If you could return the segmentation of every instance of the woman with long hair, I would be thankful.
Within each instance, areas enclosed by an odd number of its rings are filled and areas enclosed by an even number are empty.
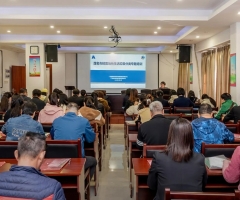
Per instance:
[[[188,120],[181,118],[173,120],[170,126],[168,135],[168,139],[165,151],[157,152],[154,154],[148,178],[148,185],[150,189],[157,190],[155,200],[164,200],[164,192],[165,188],[169,188],[173,191],[201,192],[206,184],[207,180],[207,176],[205,164],[203,155],[193,151],[194,144],[193,133],[191,124]]]
[[[12,98],[11,100],[12,94],[9,92],[5,92],[1,99],[1,104],[0,104],[1,106],[0,107],[2,112],[6,112],[9,108],[10,110],[11,104]]]
[[[130,106],[134,105],[134,103],[138,97],[138,93],[137,89],[131,89],[129,98],[126,102],[124,109],[125,112]]]
[[[24,98],[23,100],[22,96],[18,95],[13,95],[12,97],[11,108],[5,113],[4,118],[4,122],[7,122],[8,119],[13,117],[17,117],[21,115],[22,111],[22,106],[24,102]]]
[[[103,117],[105,114],[105,110],[103,104],[98,101],[98,93],[97,92],[93,92],[92,91],[91,96],[93,99],[94,105],[97,109],[98,110],[102,113]]]
[[[151,99],[146,99],[148,98],[144,99],[141,103],[143,107],[138,112],[138,116],[136,117],[136,121],[143,123],[150,120],[151,119],[151,115],[149,106],[151,103]]]
[[[68,98],[66,94],[62,93],[60,94],[59,95],[59,102],[58,102],[60,106],[63,110],[64,113],[66,113],[66,107],[68,104]]]
[[[101,126],[105,124],[105,120],[102,115],[100,111],[98,110],[97,109],[95,105],[94,106],[94,101],[93,97],[89,96],[86,96],[84,100],[84,106],[79,109],[79,116],[81,116],[89,120],[90,123],[92,124],[96,123]]]
[[[62,108],[60,107],[59,102],[59,97],[57,93],[54,92],[50,94],[48,98],[49,98],[49,103],[47,103],[45,107],[40,112],[38,117],[38,121],[41,123],[52,123],[55,119],[64,115],[64,112]]]

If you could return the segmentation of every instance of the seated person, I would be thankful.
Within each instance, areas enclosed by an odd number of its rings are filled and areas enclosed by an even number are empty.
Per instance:
[[[82,155],[83,158],[86,158],[85,169],[90,168],[90,172],[91,176],[92,177],[95,171],[97,163],[96,159],[93,157],[85,156],[84,146],[84,142],[90,143],[94,142],[96,135],[93,130],[88,120],[82,117],[77,116],[78,112],[78,105],[75,103],[68,103],[67,108],[65,116],[61,117],[58,118],[54,120],[50,133],[53,140],[74,140],[81,139]]]
[[[131,89],[130,91],[130,95],[128,100],[126,102],[124,109],[125,112],[130,106],[134,105],[134,103],[138,97],[138,90],[136,89]]]
[[[64,115],[64,113],[63,109],[59,106],[58,97],[57,93],[53,92],[53,93],[49,95],[49,102],[40,112],[38,117],[38,121],[41,123],[51,123],[57,118]]]
[[[46,103],[48,102],[48,96],[47,98],[48,90],[45,88],[44,87],[41,91],[41,95],[40,99]]]
[[[234,123],[237,124],[240,119],[240,106],[234,106],[230,111],[223,119],[223,121],[224,123],[229,121],[230,120],[234,120]]]
[[[207,144],[222,144],[226,142],[230,143],[234,141],[234,134],[230,131],[227,128],[224,124],[213,118],[212,117],[212,109],[210,105],[208,104],[201,104],[199,109],[199,113],[198,114],[199,118],[192,121],[192,125],[194,137],[194,151],[200,153],[201,151],[201,145],[203,142]]]
[[[160,84],[160,88],[158,89],[168,89],[166,86],[166,82],[162,81]]]
[[[26,88],[21,88],[19,91],[20,96],[21,95],[25,102],[28,101],[30,101],[32,99],[26,95],[28,95],[27,90]]]
[[[178,98],[177,93],[175,90],[171,90],[170,93],[170,100],[167,102],[172,104],[174,101],[174,100]]]
[[[209,96],[207,94],[203,94],[201,99],[200,102],[202,104],[209,104],[212,108],[216,108],[215,107],[211,102]]]
[[[202,191],[207,182],[207,174],[205,164],[205,159],[203,155],[198,153],[193,152],[193,136],[191,124],[188,120],[181,118],[173,120],[170,126],[166,150],[161,152],[156,152],[154,155],[148,177],[148,184],[149,188],[153,190],[157,190],[155,200],[164,200],[164,192],[165,188],[170,188],[171,191],[203,192]]]
[[[74,89],[73,92],[73,96],[69,97],[68,102],[72,102],[77,104],[79,107],[79,108],[83,107],[84,103],[84,99],[81,97],[80,96],[80,91],[78,89]]]
[[[5,112],[10,109],[12,98],[12,94],[9,92],[5,92],[2,97],[1,100],[0,106],[0,110],[1,112]]]
[[[169,104],[167,100],[163,99],[163,95],[164,95],[162,90],[157,90],[156,93],[156,99],[155,97],[154,101],[160,101],[162,103],[163,107],[169,107]]]
[[[139,99],[136,99],[134,103],[135,104],[131,106],[126,110],[126,114],[130,116],[134,115],[138,115],[139,112],[138,108],[139,104]]]
[[[224,93],[221,95],[221,99],[224,101],[221,106],[219,110],[215,116],[216,119],[220,120],[222,117],[222,115],[228,114],[233,107],[236,106],[237,106],[237,104],[231,100],[231,95],[228,93]]]
[[[185,98],[184,96],[185,94],[185,90],[182,88],[178,88],[177,92],[178,98],[174,100],[172,107],[174,108],[175,107],[193,107],[194,105],[194,104],[189,98]]]
[[[12,98],[11,107],[4,115],[4,122],[7,122],[9,118],[16,117],[20,116],[22,111],[22,106],[24,102],[22,97],[19,95],[13,95]]]
[[[62,188],[60,183],[56,180],[48,177],[44,175],[39,171],[45,155],[46,151],[46,145],[45,136],[32,132],[28,132],[22,136],[19,140],[17,150],[15,150],[14,154],[18,162],[18,165],[12,165],[9,171],[0,173],[0,197],[9,197],[13,199],[39,199],[64,200],[66,199]]]
[[[65,115],[66,110],[66,106],[68,105],[68,98],[66,94],[62,93],[63,94],[59,94],[59,102],[58,102],[60,107],[61,107]]]
[[[229,160],[224,160],[223,163],[222,173],[225,180],[229,183],[235,183],[239,182],[240,178],[239,173],[240,175],[240,161],[239,157],[240,153],[240,147],[237,147],[234,152],[232,156],[231,161]],[[240,185],[238,185],[238,190],[240,190]]]
[[[81,116],[89,120],[90,123],[92,124],[96,123],[101,126],[105,124],[105,120],[102,115],[100,111],[95,107],[94,100],[92,97],[85,97],[84,106],[79,109],[78,117],[79,116]]]
[[[106,116],[105,115],[106,112],[104,107],[103,104],[98,101],[98,93],[97,92],[93,92],[92,91],[91,96],[93,99],[93,103],[95,108],[101,112],[102,116]],[[86,98],[85,96],[84,100],[85,102],[85,98]]]
[[[137,146],[141,151],[143,148],[143,144],[145,143],[148,145],[165,145],[167,141],[168,135],[169,127],[172,121],[168,119],[163,116],[164,112],[162,104],[158,101],[155,101],[150,104],[149,108],[150,108],[151,119],[147,122],[146,122],[139,127],[137,139]]]
[[[198,103],[199,101],[199,100],[195,95],[194,91],[190,90],[188,94],[188,98],[194,103]]]
[[[37,105],[37,111],[40,111],[45,107],[46,103],[40,99],[41,95],[41,91],[38,89],[34,89],[32,93],[33,98],[30,100]]]
[[[100,104],[101,102],[104,107],[105,111],[105,112],[109,112],[110,110],[110,108],[108,104],[108,101],[104,99],[104,93],[101,91],[99,91],[98,94],[98,101]]]
[[[151,116],[149,106],[151,102],[151,100],[149,99],[144,99],[142,103],[143,107],[143,108],[138,111],[138,115],[135,120],[136,121],[140,121],[138,122],[144,123],[150,120],[151,118]]]
[[[123,99],[123,102],[122,107],[124,108],[128,99],[129,99],[130,95],[131,88],[128,88],[125,93],[125,95]]]
[[[6,135],[6,141],[18,141],[20,137],[24,134],[28,132],[32,132],[39,133],[43,135],[45,135],[42,125],[38,122],[34,120],[33,119],[37,110],[37,105],[30,101],[23,103],[22,114],[22,115],[18,117],[8,119],[8,121],[3,125],[2,130],[1,128],[2,133]]]
[[[82,101],[83,103],[84,101],[84,100],[87,95],[86,90],[85,91],[84,89],[80,91],[80,98]]]
[[[147,94],[146,97],[148,99],[152,102],[154,101],[154,97],[150,94]]]

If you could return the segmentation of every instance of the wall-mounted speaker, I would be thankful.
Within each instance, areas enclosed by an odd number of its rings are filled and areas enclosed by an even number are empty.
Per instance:
[[[46,61],[49,62],[58,62],[58,46],[56,45],[46,45]]]
[[[190,63],[191,58],[190,54],[191,56],[191,46],[179,46],[179,63]]]

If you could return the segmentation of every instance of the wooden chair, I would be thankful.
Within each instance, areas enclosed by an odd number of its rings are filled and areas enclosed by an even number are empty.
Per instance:
[[[193,112],[193,107],[174,107],[174,113],[177,114],[181,113],[182,114],[192,114]]]
[[[199,103],[195,103],[193,109],[193,113],[198,113],[199,108],[201,104]]]
[[[236,190],[235,189],[235,193],[225,193],[207,192],[171,192],[169,188],[166,188],[165,191],[165,200],[178,199],[183,199],[200,200],[239,200],[240,196],[240,191]]]
[[[164,114],[164,118],[165,117],[172,120],[179,118],[183,117],[182,116],[182,114]]]
[[[45,133],[50,133],[52,125],[52,123],[42,123],[42,126]]]
[[[143,147],[143,158],[153,158],[154,153],[157,152],[162,151],[166,149],[166,145],[148,145],[144,144]]]
[[[234,151],[240,144],[208,144],[202,143],[201,149],[201,153],[206,157],[210,157],[214,156],[223,155],[227,157],[227,158],[231,158]]]
[[[238,123],[236,124],[225,124],[226,127],[234,134],[239,134],[240,132],[239,133],[239,128],[240,124]]]
[[[163,107],[164,113],[169,114],[171,114],[171,107]]]

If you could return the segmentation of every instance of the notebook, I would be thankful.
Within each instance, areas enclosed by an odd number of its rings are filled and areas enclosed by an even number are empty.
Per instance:
[[[210,169],[222,169],[223,165],[223,161],[227,159],[224,155],[221,155],[217,156],[205,158],[205,165]]]
[[[69,158],[65,159],[48,159],[44,160],[44,161],[40,169],[42,170],[40,171],[54,171],[61,170],[66,164],[67,163],[69,162],[69,164],[71,159]]]

